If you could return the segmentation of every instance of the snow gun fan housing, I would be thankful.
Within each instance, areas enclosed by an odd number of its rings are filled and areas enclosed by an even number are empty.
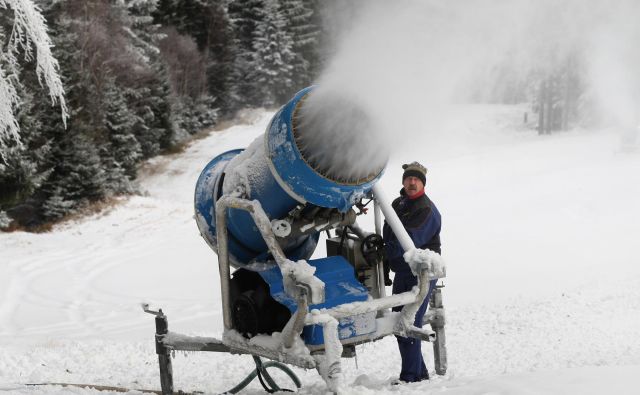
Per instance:
[[[324,93],[304,96],[295,108],[292,119],[293,135],[296,147],[307,164],[318,173],[331,181],[345,185],[358,185],[368,183],[379,176],[387,161],[386,148],[381,140],[372,138],[375,128],[369,115],[351,99]]]
[[[279,243],[290,260],[308,259],[314,251],[318,240],[320,217],[331,219],[352,217],[349,212],[352,206],[366,195],[382,174],[387,158],[378,151],[360,152],[357,159],[349,158],[345,153],[362,138],[370,124],[367,114],[347,99],[314,97],[314,86],[299,92],[274,115],[263,136],[259,137],[245,150],[232,150],[217,156],[203,170],[197,182],[195,197],[196,220],[201,233],[209,245],[217,252],[215,213],[215,203],[222,195],[232,195],[259,202],[270,220],[279,222]],[[249,214],[243,210],[229,209],[227,223],[231,264],[238,268],[252,262],[266,261],[270,254],[267,246]],[[353,162],[357,165],[349,167],[349,162]]]

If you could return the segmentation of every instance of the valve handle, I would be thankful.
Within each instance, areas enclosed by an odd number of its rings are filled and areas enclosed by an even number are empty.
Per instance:
[[[361,251],[365,259],[369,265],[375,265],[377,261],[382,259],[384,254],[384,242],[382,238],[379,234],[374,233],[369,235],[364,238],[361,244]]]

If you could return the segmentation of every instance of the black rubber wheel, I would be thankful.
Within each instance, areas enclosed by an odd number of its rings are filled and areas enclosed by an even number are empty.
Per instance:
[[[249,339],[259,333],[259,328],[260,320],[258,307],[254,299],[254,292],[252,289],[241,294],[236,300],[233,306],[233,312],[232,317],[234,328]]]

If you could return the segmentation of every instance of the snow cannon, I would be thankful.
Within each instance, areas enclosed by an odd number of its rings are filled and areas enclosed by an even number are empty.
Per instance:
[[[309,87],[299,92],[273,116],[263,136],[258,137],[247,149],[228,151],[216,157],[205,167],[197,182],[195,196],[196,220],[201,233],[209,245],[219,254],[219,226],[215,213],[221,197],[233,197],[252,202],[266,215],[267,222],[256,221],[254,213],[239,207],[228,206],[224,217],[226,238],[225,245],[230,265],[244,270],[236,271],[230,283],[231,325],[246,336],[281,330],[297,309],[296,290],[288,290],[282,271],[285,265],[299,277],[304,269],[316,275],[306,284],[313,308],[329,308],[340,304],[367,300],[368,290],[354,277],[351,265],[344,257],[328,257],[298,264],[290,263],[309,259],[316,247],[320,232],[355,223],[356,212],[351,208],[363,200],[382,173],[386,160],[374,160],[373,165],[352,169],[345,168],[350,158],[343,158],[341,166],[330,165],[341,160],[331,143],[334,139],[326,140],[327,117],[335,117],[339,120],[331,122],[331,134],[341,136],[362,134],[368,123],[366,113],[344,98],[333,98],[331,105],[314,103],[309,99],[315,88]],[[341,324],[342,337],[361,335],[375,330],[375,314],[368,314],[368,324],[345,318]],[[304,330],[307,344],[323,345],[323,335],[319,327],[310,326]],[[277,246],[282,252],[280,262],[265,238],[265,233],[273,233]]]
[[[382,176],[388,157],[384,145],[373,137],[376,122],[360,100],[310,86],[299,92],[275,113],[264,132],[245,149],[231,150],[218,155],[206,165],[197,182],[195,192],[195,218],[201,235],[218,256],[224,330],[222,340],[170,334],[163,312],[144,311],[156,314],[156,342],[164,393],[172,393],[169,350],[198,350],[250,354],[305,368],[317,368],[331,391],[338,392],[341,378],[340,357],[354,357],[355,345],[376,340],[391,334],[434,342],[435,370],[442,375],[446,370],[446,351],[444,347],[444,319],[439,288],[435,287],[435,279],[444,277],[444,265],[436,252],[416,248],[377,182]],[[381,230],[382,213],[406,252],[405,258],[418,280],[417,286],[407,292],[386,297]],[[432,293],[432,303],[424,322],[431,324],[434,332],[414,326],[416,312]],[[366,213],[369,202],[373,202],[375,232],[367,232],[357,225],[357,217]],[[323,232],[327,234],[325,257],[310,259]],[[401,306],[400,312],[389,310]]]

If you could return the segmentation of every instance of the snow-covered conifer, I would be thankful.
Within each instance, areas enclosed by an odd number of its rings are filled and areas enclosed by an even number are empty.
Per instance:
[[[240,102],[245,106],[254,106],[262,104],[260,93],[255,91],[257,74],[255,73],[256,67],[261,67],[255,64],[255,51],[254,44],[257,34],[257,30],[265,18],[264,0],[231,0],[228,6],[229,17],[233,27],[234,37],[233,44],[234,56],[233,78],[234,84],[234,93],[236,100]]]
[[[264,0],[264,17],[257,27],[254,40],[254,50],[251,64],[253,69],[249,76],[254,85],[253,91],[260,93],[260,104],[267,106],[273,106],[287,99],[293,84],[292,77],[292,62],[295,56],[292,50],[293,42],[285,28],[285,19],[276,0]]]
[[[62,119],[67,120],[67,110],[63,88],[59,73],[59,66],[51,51],[51,40],[47,32],[45,21],[38,8],[31,0],[0,0],[0,13],[12,13],[13,24],[10,31],[0,29],[0,37],[6,45],[0,49],[0,156],[4,152],[9,141],[20,141],[19,134],[19,126],[14,113],[16,106],[20,100],[17,89],[20,83],[18,68],[21,57],[28,62],[34,61],[37,74],[40,84],[46,86],[52,103],[60,106]]]
[[[308,1],[300,0],[279,0],[280,5],[280,9],[283,14],[285,23],[285,29],[292,40],[292,51],[294,55],[291,61],[294,92],[302,88],[302,87],[310,85],[315,78],[312,63],[317,61],[317,46],[319,39],[320,30],[314,18],[315,13],[313,7]]]
[[[56,162],[54,171],[45,185],[45,191],[48,197],[43,205],[43,213],[46,218],[51,219],[59,218],[73,210],[82,206],[89,202],[103,198],[108,190],[107,173],[104,168],[96,145],[87,137],[87,133],[70,131],[64,135],[62,144],[56,147],[54,155]]]
[[[141,147],[132,131],[137,119],[130,109],[122,90],[111,80],[105,91],[105,97],[106,109],[104,122],[109,135],[110,144],[106,146],[106,153],[109,159],[113,158],[112,167],[116,169],[122,169],[123,173],[122,177],[132,181],[136,176],[136,166],[141,156]]]

